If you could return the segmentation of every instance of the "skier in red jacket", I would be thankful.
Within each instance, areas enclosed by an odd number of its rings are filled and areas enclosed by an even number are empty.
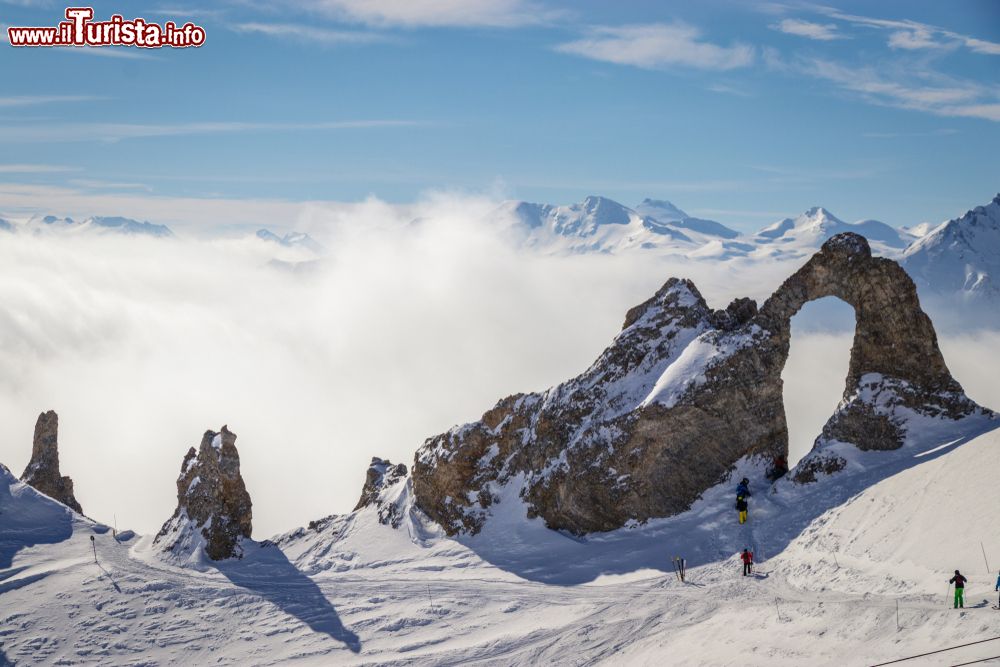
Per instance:
[[[751,573],[752,569],[753,559],[753,553],[746,548],[745,548],[740,556],[743,563],[743,576],[746,576]]]

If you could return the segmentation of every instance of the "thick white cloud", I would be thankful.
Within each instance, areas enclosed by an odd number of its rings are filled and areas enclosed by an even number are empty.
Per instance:
[[[634,25],[615,27],[609,26],[592,28],[586,37],[556,46],[557,51],[578,55],[596,60],[651,69],[683,67],[711,70],[729,70],[749,66],[755,60],[755,52],[751,46],[739,43],[728,46],[722,46],[701,40],[702,34],[697,28],[680,23],[667,24]]]

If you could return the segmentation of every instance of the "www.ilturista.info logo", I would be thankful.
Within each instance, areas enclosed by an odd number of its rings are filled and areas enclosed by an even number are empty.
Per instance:
[[[202,46],[206,39],[206,32],[204,28],[189,22],[180,27],[172,20],[162,25],[139,18],[127,20],[121,15],[114,15],[107,21],[93,21],[94,11],[89,7],[70,7],[65,10],[66,21],[61,21],[56,27],[8,27],[7,32],[10,45],[16,47],[56,47],[61,46],[76,47],[131,46],[143,48],[154,48],[169,47],[178,48]]]

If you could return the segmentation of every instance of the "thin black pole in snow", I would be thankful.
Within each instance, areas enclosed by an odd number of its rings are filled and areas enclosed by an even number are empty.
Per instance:
[[[981,547],[986,565],[987,569],[987,575],[992,574],[992,569],[990,568],[983,543],[981,542]]]
[[[95,539],[93,535],[91,535],[90,538],[93,547],[95,563],[99,563],[98,562],[96,551],[96,543]]]
[[[782,619],[780,612],[780,609],[778,605],[778,598],[775,598],[775,603],[778,619],[780,622]]]
[[[839,570],[839,563],[837,559],[836,554],[834,551],[832,554],[834,558],[836,566]]]
[[[899,618],[899,601],[900,600],[896,599],[896,617],[897,631],[901,630],[900,629]]]

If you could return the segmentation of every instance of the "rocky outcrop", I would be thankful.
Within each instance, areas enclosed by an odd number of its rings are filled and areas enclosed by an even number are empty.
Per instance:
[[[855,308],[857,328],[843,400],[795,479],[804,483],[843,468],[843,461],[822,451],[828,443],[846,442],[862,449],[894,449],[904,444],[908,419],[914,415],[951,419],[987,412],[968,399],[946,368],[929,318],[921,310],[912,281],[894,261],[872,257],[866,239],[847,232],[833,237],[759,308],[751,299],[737,299],[725,311],[712,311],[690,281],[671,279],[649,300],[628,312],[622,332],[586,373],[542,393],[520,394],[502,400],[479,420],[429,439],[416,454],[411,481],[417,506],[451,533],[480,531],[494,504],[514,486],[529,516],[541,516],[549,527],[579,533],[615,529],[630,521],[669,516],[685,511],[705,490],[721,481],[740,459],[787,457],[788,436],[783,403],[781,373],[789,352],[790,319],[807,301],[836,295]]]
[[[61,475],[59,465],[58,438],[58,414],[50,410],[39,415],[35,425],[31,460],[21,476],[21,480],[50,497],[66,505],[81,515],[83,510],[75,498],[72,478]]]
[[[401,482],[405,482],[407,474],[407,467],[403,464],[394,465],[389,461],[377,457],[373,457],[367,473],[361,496],[354,510],[357,511],[367,507],[375,507],[380,523],[396,528],[401,524],[404,513],[403,505],[398,501],[398,494],[394,488]]]
[[[184,561],[197,554],[201,548],[212,561],[242,556],[241,540],[251,536],[252,522],[252,503],[241,476],[239,454],[235,445],[236,435],[223,426],[220,432],[206,431],[198,449],[190,448],[183,461],[177,483],[178,506],[171,518],[164,524],[153,543]]]

